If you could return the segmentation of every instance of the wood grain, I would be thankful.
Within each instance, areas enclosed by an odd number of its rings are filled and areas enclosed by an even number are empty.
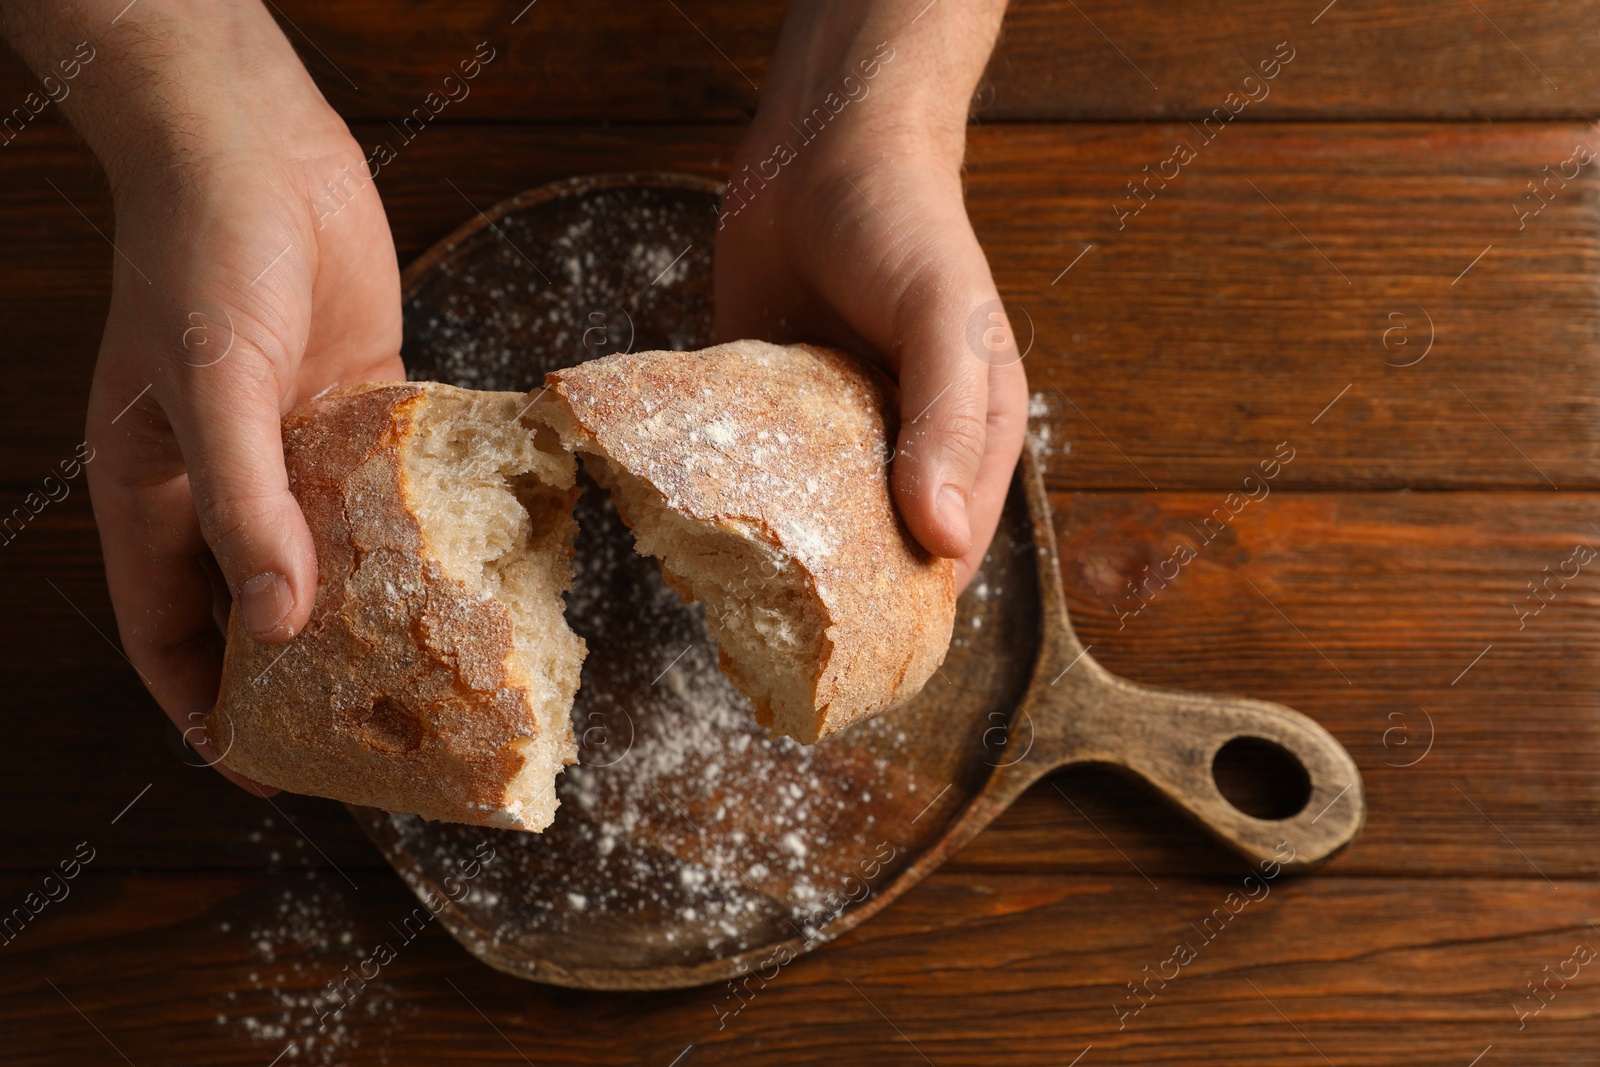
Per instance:
[[[1543,167],[1566,160],[1578,140],[1600,147],[1600,137],[1581,125],[1450,126],[1268,125],[1227,130],[1120,232],[1113,204],[1142,166],[1166,159],[1189,126],[980,127],[970,138],[969,209],[1020,332],[1030,320],[1035,341],[1026,363],[1039,408],[1050,424],[1046,476],[1051,488],[1229,487],[1285,440],[1316,455],[1284,470],[1284,486],[1582,488],[1600,487],[1600,189],[1591,166],[1520,232],[1513,204]],[[74,205],[108,235],[112,230],[98,179],[63,136],[40,131],[0,156],[0,179],[16,191],[0,209],[0,277],[7,279],[0,320],[12,351],[49,354],[15,361],[0,390],[16,430],[0,441],[0,478],[19,490],[46,472],[79,441],[86,382],[106,301],[110,248]],[[478,208],[562,175],[617,169],[673,169],[713,176],[725,169],[733,133],[718,127],[545,132],[535,144],[516,126],[427,129],[380,177],[401,260],[409,260]],[[358,127],[369,144],[387,128]]]
[[[1298,53],[1270,95],[1244,113],[1250,118],[1474,119],[1587,118],[1600,110],[1600,76],[1574,41],[1592,38],[1600,4],[1587,0],[1532,4],[1516,0],[1429,4],[1364,0],[1281,0],[1254,3],[1086,0],[1014,0],[975,105],[983,121],[1167,119],[1207,115],[1285,40]],[[594,122],[741,121],[755,110],[785,6],[780,0],[707,0],[610,6],[601,13],[580,4],[415,0],[399,8],[382,0],[322,5],[311,0],[284,0],[276,6],[280,24],[326,96],[346,117],[376,121],[406,116],[484,41],[496,56],[470,84],[469,96],[447,107],[440,119]],[[10,63],[0,79],[0,101],[9,110],[34,86],[24,71]],[[907,30],[890,42],[898,49],[919,47],[918,34]]]
[[[1580,139],[1594,146],[1600,79],[1590,58],[1597,1],[1400,4],[1387,0],[1264,0],[1260,4],[1016,0],[977,104],[968,180],[972,215],[1006,297],[1039,326],[1029,365],[1047,444],[1066,591],[1080,636],[1111,669],[1143,681],[1258,696],[1302,709],[1329,727],[1361,765],[1372,813],[1361,840],[1315,880],[1276,883],[1120,1032],[1115,1008],[1245,873],[1138,786],[1104,769],[1072,769],[1044,780],[933,877],[837,944],[793,964],[719,1031],[716,990],[625,996],[546,990],[488,972],[434,927],[405,948],[337,1040],[307,1050],[313,991],[361,957],[416,905],[334,804],[280,797],[277,810],[177,761],[130,669],[91,627],[113,633],[86,498],[75,492],[0,551],[7,743],[0,746],[0,904],[14,908],[80,840],[101,850],[71,892],[0,949],[0,1042],[10,1063],[267,1063],[297,1040],[301,1062],[708,1063],[1095,1063],[1590,1064],[1600,1029],[1599,977],[1588,967],[1520,1030],[1515,1007],[1582,942],[1600,948],[1594,594],[1587,569],[1520,630],[1513,602],[1600,522],[1596,482],[1597,192],[1590,176],[1573,183],[1520,232],[1513,204]],[[472,90],[385,170],[381,187],[405,261],[470,215],[447,176],[478,206],[574,172],[662,167],[719,177],[757,98],[782,5],[703,0],[595,13],[592,5],[524,4],[278,0],[287,31],[318,81],[370,146],[481,39],[505,43]],[[15,501],[76,444],[110,276],[111,232],[102,178],[50,109],[0,153],[1,484]],[[1297,52],[1273,88],[1120,230],[1112,203],[1282,39]],[[1161,560],[1284,440],[1297,458],[1124,627],[1126,582]],[[0,112],[20,104],[32,79],[0,61]],[[1429,315],[1437,344],[1420,364],[1413,360]]]
[[[1207,545],[1193,528],[1223,504],[1224,493],[1073,492],[1053,496],[1069,606],[1080,637],[1107,667],[1126,677],[1162,686],[1251,696],[1288,704],[1322,723],[1353,753],[1367,784],[1370,815],[1360,840],[1335,863],[1340,874],[1521,876],[1563,878],[1600,876],[1600,861],[1585,843],[1600,814],[1600,728],[1593,715],[1596,586],[1590,567],[1521,628],[1512,603],[1581,542],[1600,545],[1600,495],[1564,494],[1274,492],[1242,509]],[[371,866],[377,860],[338,806],[305,798],[279,799],[280,812],[179,761],[160,715],[118,653],[93,628],[114,636],[92,525],[77,496],[0,551],[11,578],[0,587],[0,642],[14,651],[7,690],[17,744],[0,747],[0,769],[12,815],[0,866],[48,866],[72,834],[102,826],[148,783],[155,785],[128,817],[124,862],[141,866],[255,867],[268,862]],[[1230,872],[1236,865],[1147,792],[1102,771],[1069,771],[1036,788],[951,862],[971,869],[1125,873],[1130,860],[1148,872]],[[1138,604],[1125,588],[1182,541],[1198,556],[1119,629],[1119,616]],[[310,845],[286,823],[289,816],[305,829]]]
[[[1397,1063],[1462,1067],[1491,1044],[1502,1062],[1583,1063],[1600,1017],[1593,967],[1584,969],[1520,1027],[1516,1008],[1538,1004],[1525,985],[1561,968],[1580,943],[1600,950],[1600,886],[1591,881],[1348,879],[1334,876],[1251,884],[1256,899],[1244,904],[1242,881],[1055,874],[938,872],[877,918],[825,952],[803,957],[736,995],[724,985],[659,994],[573,992],[519,982],[478,965],[432,923],[401,926],[417,903],[395,880],[360,879],[355,889],[332,875],[147,875],[89,867],[68,895],[0,951],[0,1032],[29,1035],[26,1045],[9,1049],[8,1064],[40,1064],[181,1061],[259,1067],[291,1047],[298,1062],[648,1064],[809,1064],[813,1063],[1066,1064],[1092,1044],[1084,1064],[1191,1064],[1246,1061],[1300,1065]],[[371,957],[382,942],[395,956],[322,1032],[318,1012],[337,1006],[327,987]],[[0,900],[27,893],[31,879],[0,879]],[[1179,969],[1171,961],[1180,941],[1195,957]]]
[[[1585,570],[1564,588],[1552,582],[1544,608],[1523,622],[1514,606],[1529,599],[1527,583],[1558,569],[1578,544],[1600,545],[1595,498],[1588,494],[1274,494],[1244,507],[1219,531],[1217,494],[1077,493],[1055,497],[1065,586],[1078,635],[1111,670],[1155,684],[1250,694],[1291,705],[1328,726],[1352,752],[1365,778],[1371,815],[1359,843],[1337,861],[1340,872],[1492,870],[1502,874],[1593,875],[1593,851],[1580,845],[1600,813],[1600,794],[1591,769],[1600,764],[1600,743],[1590,686],[1600,652],[1592,628],[1598,588]],[[1094,824],[1136,864],[1175,861],[1142,827],[1130,826],[1122,803],[1095,798],[1103,787],[1124,798],[1132,789],[1103,780],[1062,786],[1083,814],[1039,789],[954,862],[979,866],[1014,864],[1018,855],[1068,871],[1082,857],[1058,853],[1068,821],[1095,842]],[[1142,601],[1129,591],[1180,544],[1198,553],[1173,582],[1145,586]],[[1213,541],[1196,531],[1209,515]]]

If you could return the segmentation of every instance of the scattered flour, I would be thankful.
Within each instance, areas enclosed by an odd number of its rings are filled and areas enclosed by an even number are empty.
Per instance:
[[[581,759],[557,779],[561,806],[551,827],[538,836],[388,815],[387,828],[426,878],[435,882],[485,837],[497,852],[460,906],[440,916],[479,955],[500,951],[560,963],[576,944],[604,939],[613,957],[640,965],[687,964],[771,944],[805,932],[849,877],[880,852],[880,820],[904,827],[944,785],[919,773],[908,732],[940,726],[898,713],[809,747],[764,734],[746,701],[719,670],[702,611],[666,587],[655,561],[639,556],[607,497],[587,482],[577,508],[582,547],[566,618],[591,647],[572,716]],[[609,352],[700,348],[709,343],[714,205],[710,196],[636,189],[596,189],[497,222],[506,240],[483,234],[475,250],[442,263],[406,305],[405,355],[410,376],[476,388],[529,390],[549,371]],[[982,658],[1004,655],[1007,632],[959,628],[956,646]],[[759,448],[784,449],[784,433],[712,422],[700,431],[715,445],[754,429]],[[811,527],[789,531],[804,551],[820,555],[832,550],[824,515]]]
[[[346,883],[337,874],[308,870],[303,874],[278,878],[262,906],[246,918],[216,924],[222,936],[244,939],[254,966],[245,974],[249,986],[220,993],[214,1022],[262,1047],[264,1063],[280,1055],[279,1064],[345,1064],[360,1050],[363,1061],[387,1062],[396,1016],[404,1013],[392,987],[382,976],[367,982],[357,997],[344,1008],[328,985],[369,956],[371,948],[358,940]]]
[[[548,370],[612,352],[699,347],[710,331],[710,275],[712,200],[669,190],[580,187],[579,192],[502,219],[443,261],[405,306],[404,354],[411,379],[445,381],[469,388],[525,391],[537,387]]]
[[[755,722],[752,709],[719,669],[700,605],[687,605],[664,583],[654,560],[638,556],[608,497],[588,484],[577,508],[583,546],[567,611],[568,623],[598,651],[587,660],[573,715],[581,762],[567,769],[556,782],[561,803],[554,824],[540,836],[428,822],[414,816],[390,815],[390,826],[425,869],[488,833],[498,854],[463,907],[490,944],[560,936],[588,925],[637,940],[658,960],[733,953],[791,936],[843,877],[834,865],[872,856],[877,838],[854,817],[862,794],[890,800],[908,793],[904,763],[881,758],[861,764],[844,746],[803,746],[787,738],[770,738]],[[618,918],[627,920],[627,935],[616,932]],[[903,730],[889,748],[906,745]]]
[[[1053,440],[1056,428],[1049,419],[1059,406],[1052,394],[1043,390],[1031,395],[1029,405],[1029,440],[1040,459],[1071,453],[1071,442],[1064,440],[1057,443]]]

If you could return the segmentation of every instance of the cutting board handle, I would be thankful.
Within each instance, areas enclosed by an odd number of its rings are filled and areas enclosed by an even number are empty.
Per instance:
[[[1027,451],[1020,471],[1033,520],[1043,600],[1041,653],[1032,685],[1020,711],[1029,732],[1034,760],[1001,769],[997,792],[1016,792],[1054,767],[1090,762],[1113,764],[1142,777],[1233,849],[1256,863],[1277,863],[1290,870],[1314,867],[1342,849],[1358,834],[1365,820],[1364,790],[1358,768],[1344,747],[1319,724],[1291,708],[1261,700],[1157,689],[1115,676],[1092,658],[1073,632],[1064,598],[1051,512],[1036,458]],[[1224,796],[1214,773],[1218,753],[1235,740],[1276,749],[1278,762],[1296,764],[1304,774],[1304,805],[1284,818],[1258,818],[1239,809]]]
[[[1123,680],[1087,658],[1074,669],[1083,672],[1070,700],[1074,705],[1057,754],[1062,763],[1099,762],[1123,767],[1147,781],[1228,845],[1255,863],[1275,862],[1292,871],[1317,865],[1342,849],[1360,832],[1365,814],[1363,783],[1354,761],[1334,737],[1312,719],[1281,705],[1260,700],[1157,689]],[[1278,763],[1304,772],[1303,804],[1285,818],[1259,818],[1239,809],[1220,791],[1215,772],[1216,758],[1226,745],[1241,739],[1260,748],[1277,749]]]

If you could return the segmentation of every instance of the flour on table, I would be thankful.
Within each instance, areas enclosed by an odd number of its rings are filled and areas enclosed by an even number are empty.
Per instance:
[[[261,1047],[264,1063],[281,1054],[280,1064],[346,1064],[359,1049],[364,1061],[372,1056],[385,1063],[395,1017],[401,1006],[390,983],[381,976],[369,981],[344,1008],[329,986],[368,958],[373,948],[358,939],[348,885],[335,873],[310,871],[275,879],[264,904],[246,918],[220,922],[215,929],[226,938],[243,938],[250,962],[244,988],[227,990],[215,999],[221,1003],[213,1022]]]

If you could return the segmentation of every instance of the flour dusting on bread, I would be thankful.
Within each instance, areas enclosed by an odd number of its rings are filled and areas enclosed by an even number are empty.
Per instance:
[[[551,374],[529,414],[552,427],[614,496],[620,513],[633,530],[639,552],[658,557],[668,582],[684,596],[703,602],[724,670],[752,701],[764,726],[807,743],[904,702],[921,689],[948,649],[954,610],[953,565],[916,545],[891,501],[887,461],[895,427],[894,392],[888,381],[847,355],[822,348],[743,341],[689,353],[657,352],[610,356]]]

